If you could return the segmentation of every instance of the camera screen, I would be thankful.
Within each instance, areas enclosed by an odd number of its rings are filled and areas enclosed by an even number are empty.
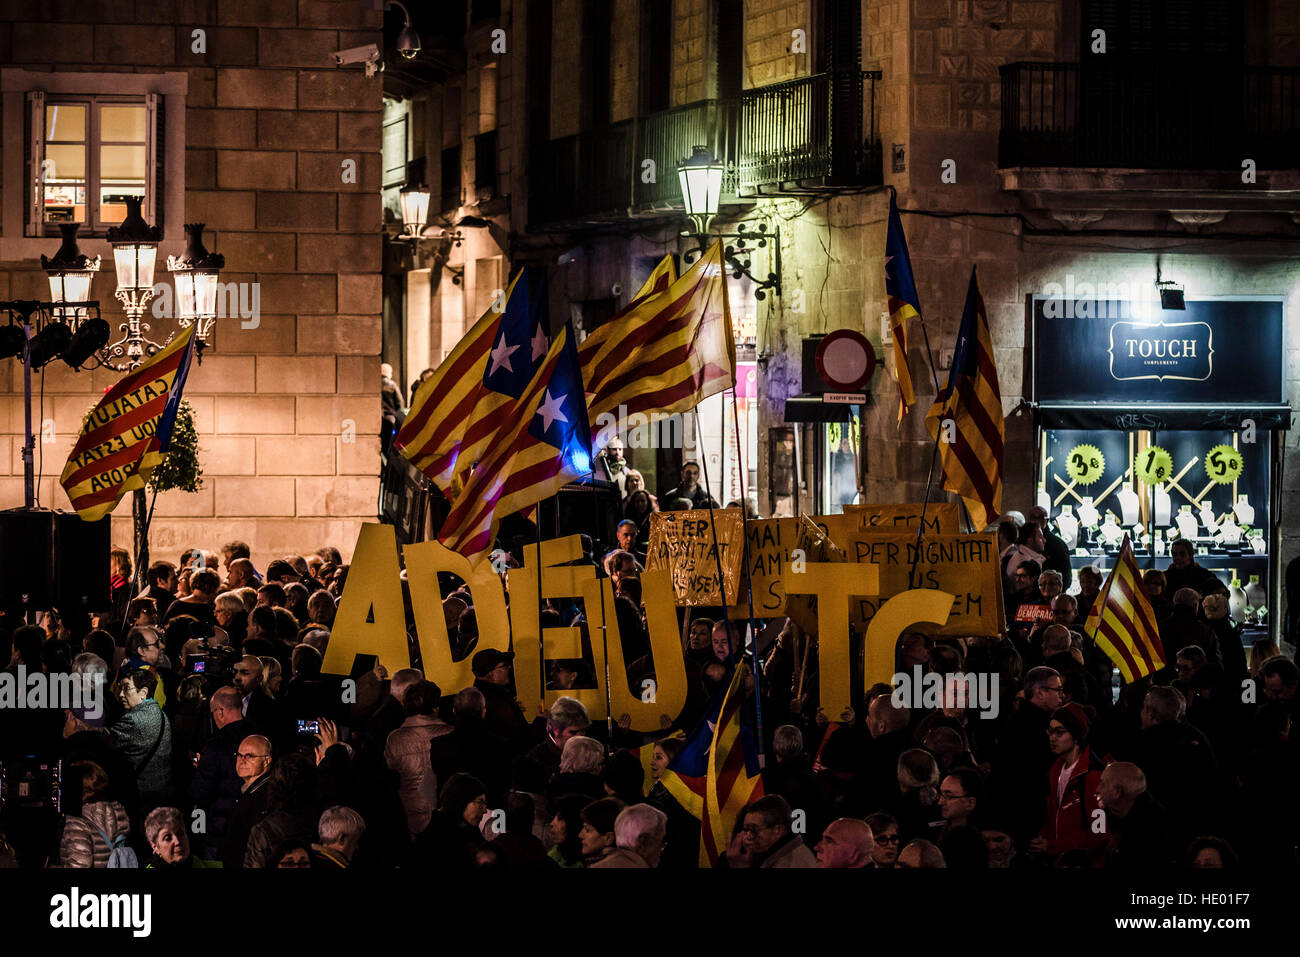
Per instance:
[[[206,659],[195,659],[193,669],[195,673],[204,673],[206,669]]]
[[[298,719],[297,724],[298,733],[303,734],[315,734],[319,732],[319,720]]]

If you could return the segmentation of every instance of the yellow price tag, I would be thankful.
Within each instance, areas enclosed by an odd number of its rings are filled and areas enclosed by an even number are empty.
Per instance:
[[[1078,485],[1086,487],[1100,480],[1105,470],[1105,459],[1103,453],[1096,447],[1090,444],[1081,444],[1070,451],[1066,458],[1066,472]]]
[[[1225,444],[1220,444],[1209,450],[1204,459],[1204,466],[1207,477],[1213,482],[1220,485],[1230,484],[1240,478],[1244,470],[1244,462],[1242,454],[1237,450]]]
[[[1169,452],[1158,446],[1153,446],[1139,453],[1135,464],[1138,477],[1141,481],[1149,485],[1156,485],[1169,479],[1173,471],[1173,465],[1172,458]]]

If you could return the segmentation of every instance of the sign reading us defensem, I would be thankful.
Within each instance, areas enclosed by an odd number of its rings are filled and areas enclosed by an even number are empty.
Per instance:
[[[1191,403],[1229,407],[1234,404],[1283,402],[1283,303],[1279,300],[1247,299],[1187,300],[1185,310],[1162,310],[1157,302],[1136,304],[1125,301],[1049,299],[1034,299],[1034,401],[1050,404],[1130,403],[1134,405],[1169,406]]]

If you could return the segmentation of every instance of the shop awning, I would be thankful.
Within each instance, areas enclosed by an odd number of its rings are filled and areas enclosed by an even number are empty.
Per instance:
[[[847,422],[851,420],[851,405],[826,402],[821,395],[801,395],[787,398],[785,403],[784,418],[785,423],[816,423]]]
[[[1183,405],[1173,407],[1142,409],[1129,404],[1061,405],[1040,404],[1033,407],[1037,426],[1046,428],[1073,429],[1156,430],[1238,430],[1248,426],[1249,419],[1257,430],[1287,430],[1291,427],[1292,408],[1285,404],[1256,405],[1227,409],[1217,406]]]

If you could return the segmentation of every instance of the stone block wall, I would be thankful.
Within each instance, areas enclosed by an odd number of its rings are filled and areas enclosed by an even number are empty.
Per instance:
[[[219,319],[210,350],[185,387],[200,436],[204,484],[200,493],[159,495],[151,535],[153,556],[174,559],[190,543],[215,548],[233,537],[249,541],[259,566],[277,555],[333,544],[349,556],[360,525],[377,514],[381,279],[380,196],[381,78],[333,65],[332,51],[378,41],[381,16],[367,0],[127,0],[85,6],[5,4],[0,9],[0,60],[31,69],[120,73],[186,71],[185,222],[205,221],[205,245],[227,257],[222,282],[260,283],[260,320]],[[57,360],[45,370],[45,415],[54,425],[36,453],[44,458],[40,491],[42,505],[70,507],[57,479],[78,431],[80,416],[119,375],[105,370],[75,374]],[[22,368],[7,359],[0,364],[0,509],[22,504]],[[0,297],[48,298],[48,285],[36,259],[0,263]],[[103,239],[82,240],[83,251],[105,255],[92,291],[113,326],[123,318],[113,295],[112,255]],[[157,279],[166,281],[165,256],[183,250],[182,224],[167,222]],[[123,503],[113,517],[113,542],[130,543],[130,507]],[[156,321],[151,336],[163,340],[175,327],[167,319]],[[194,29],[205,30],[206,53],[192,53]],[[355,181],[344,182],[345,163],[355,164]]]

